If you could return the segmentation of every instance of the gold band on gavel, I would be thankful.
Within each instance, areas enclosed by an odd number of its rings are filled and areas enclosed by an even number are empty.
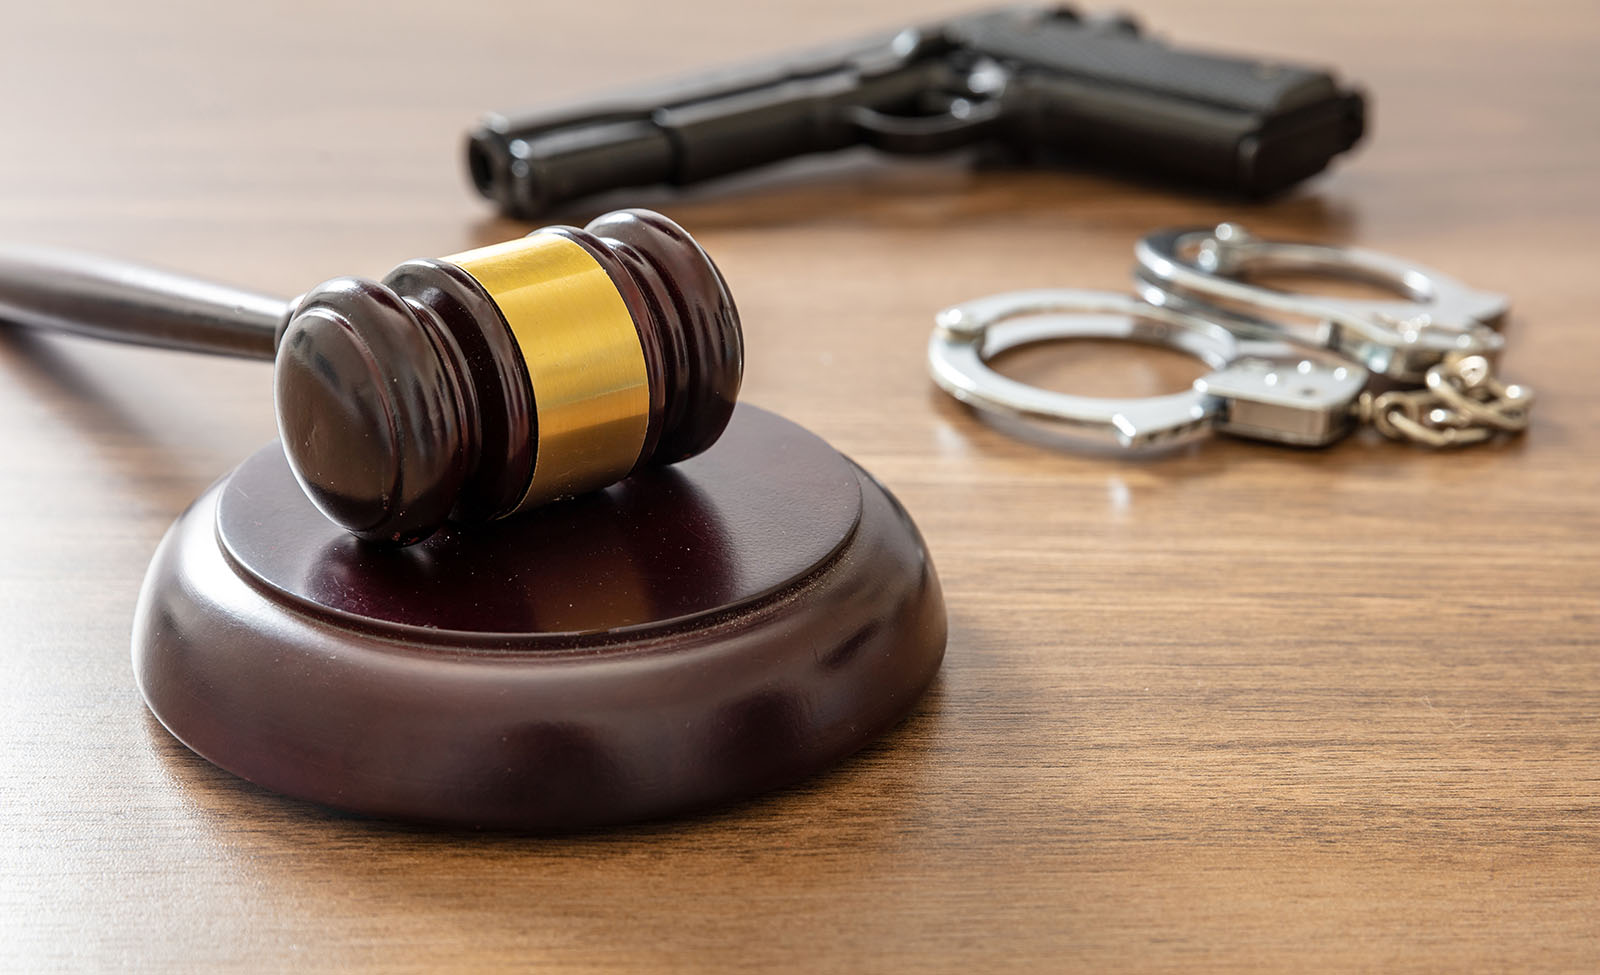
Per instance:
[[[648,375],[639,337],[628,308],[605,270],[583,246],[557,234],[538,234],[445,257],[473,277],[497,304],[523,355],[531,383],[537,423],[537,442],[533,475],[517,511],[560,497],[600,488],[619,480],[633,468],[643,447],[649,419]]]

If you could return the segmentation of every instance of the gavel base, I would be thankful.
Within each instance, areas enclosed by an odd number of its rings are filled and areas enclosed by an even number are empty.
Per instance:
[[[419,546],[390,550],[366,546],[324,520],[297,489],[277,444],[267,446],[206,492],[176,522],[152,559],[132,633],[135,671],[149,707],[174,736],[214,764],[271,790],[376,817],[490,828],[565,830],[679,814],[788,784],[839,761],[897,723],[932,681],[943,655],[946,627],[938,580],[919,535],[903,509],[875,480],[809,432],[759,408],[740,406],[724,438],[704,455],[599,492],[486,526],[449,528]]]

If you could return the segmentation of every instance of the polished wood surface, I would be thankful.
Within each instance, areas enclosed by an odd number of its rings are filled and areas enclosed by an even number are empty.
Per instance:
[[[1172,39],[1333,63],[1374,94],[1372,140],[1326,178],[1279,202],[1243,207],[1076,173],[974,171],[941,160],[887,164],[862,157],[804,164],[678,199],[607,201],[661,207],[714,253],[740,305],[749,348],[744,399],[795,418],[868,467],[905,503],[927,537],[950,607],[950,650],[935,689],[903,727],[838,769],[783,793],[700,818],[555,840],[396,829],[268,795],[208,766],[166,735],[140,704],[127,647],[137,585],[161,534],[190,499],[274,434],[265,367],[18,333],[0,337],[0,494],[11,521],[0,566],[0,964],[15,970],[244,970],[883,971],[1595,969],[1600,963],[1600,405],[1592,259],[1600,219],[1597,16],[1592,4],[1145,2],[1139,11]],[[11,10],[0,40],[0,235],[151,262],[272,293],[505,238],[523,228],[492,217],[466,185],[458,142],[477,111],[563,97],[958,9],[957,3],[750,5],[725,2],[612,6],[28,5]],[[1262,231],[1389,249],[1514,297],[1505,372],[1542,395],[1526,438],[1443,455],[1362,438],[1316,453],[1219,440],[1165,461],[1137,464],[1044,451],[993,432],[933,391],[921,359],[934,310],[997,289],[1045,285],[1124,286],[1134,239],[1153,226],[1229,217]],[[1161,387],[1181,380],[1181,360],[1104,355],[1092,377]],[[1070,381],[1061,354],[1013,363],[1017,371]]]

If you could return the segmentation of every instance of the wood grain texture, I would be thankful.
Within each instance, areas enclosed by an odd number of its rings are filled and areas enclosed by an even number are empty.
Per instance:
[[[262,366],[0,332],[0,500],[12,518],[0,570],[0,964],[15,970],[540,970],[544,971],[1593,970],[1600,965],[1600,395],[1592,258],[1600,218],[1597,11],[1585,3],[1148,3],[1144,18],[1174,40],[1332,62],[1375,94],[1374,137],[1357,156],[1291,198],[1245,208],[1075,173],[977,172],[946,161],[805,163],[679,199],[637,195],[687,226],[718,260],[743,310],[749,352],[745,398],[806,424],[879,476],[917,517],[938,563],[951,615],[950,651],[936,691],[901,730],[841,768],[797,789],[702,818],[558,840],[443,834],[374,824],[273,797],[214,770],[172,741],[142,708],[128,665],[128,628],[142,569],[169,521],[212,480],[273,435],[269,376]],[[156,263],[288,295],[338,273],[364,274],[516,234],[468,195],[458,138],[478,111],[565,96],[958,9],[960,3],[629,3],[605,6],[29,5],[9,9],[0,41],[0,234]],[[1319,453],[1219,442],[1151,464],[1046,452],[994,433],[932,390],[921,361],[931,313],[945,303],[1012,287],[1123,287],[1135,238],[1154,225],[1238,217],[1262,232],[1357,243],[1409,256],[1515,298],[1505,373],[1542,394],[1525,439],[1475,451],[1436,455],[1363,437]],[[1116,360],[1135,383],[1172,383],[1160,360]],[[628,72],[596,78],[594,51]]]

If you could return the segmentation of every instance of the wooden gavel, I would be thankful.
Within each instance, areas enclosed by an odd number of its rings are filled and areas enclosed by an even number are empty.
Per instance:
[[[30,250],[0,250],[0,321],[140,344],[275,360],[275,407],[285,455],[305,494],[326,517],[366,541],[403,545],[425,539],[451,518],[468,522],[489,521],[614,483],[642,466],[683,461],[714,444],[729,420],[742,378],[743,340],[735,304],[716,265],[681,227],[656,212],[627,209],[605,214],[583,228],[545,227],[523,238],[441,258],[405,261],[383,279],[335,278],[288,302],[157,271],[97,259]]]

